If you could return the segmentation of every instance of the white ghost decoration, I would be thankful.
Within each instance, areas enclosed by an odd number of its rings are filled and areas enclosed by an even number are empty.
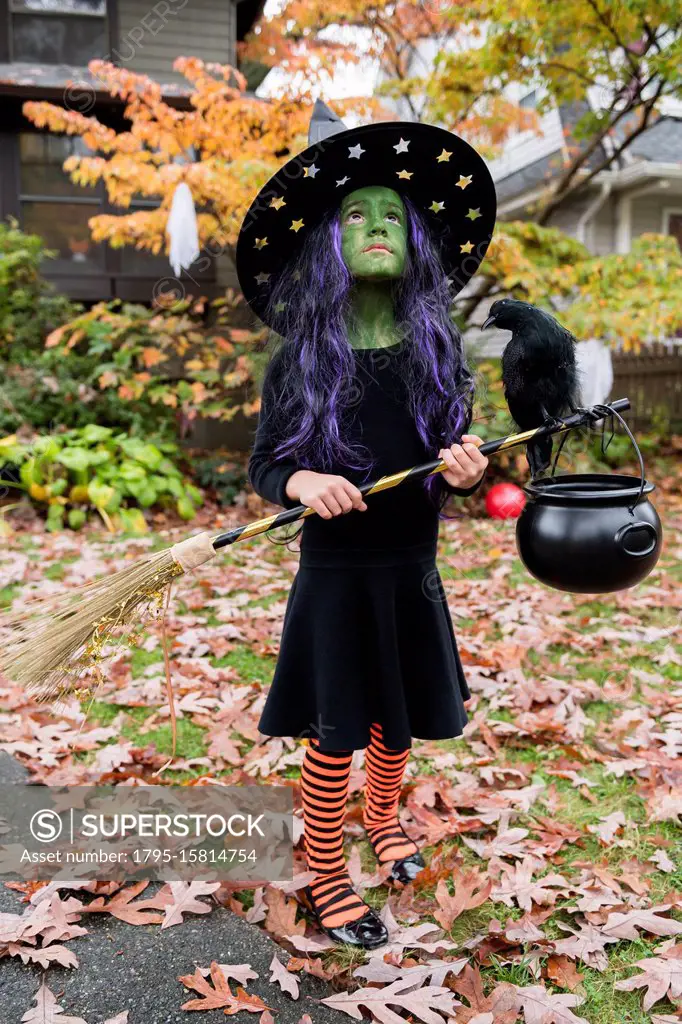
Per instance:
[[[187,183],[181,182],[175,189],[167,222],[166,229],[170,242],[169,260],[175,274],[178,277],[183,269],[187,270],[199,255],[199,245],[197,221],[195,208],[191,191]]]

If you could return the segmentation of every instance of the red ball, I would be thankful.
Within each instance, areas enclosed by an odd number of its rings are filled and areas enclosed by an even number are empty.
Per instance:
[[[522,512],[527,500],[523,490],[514,484],[510,483],[500,483],[493,486],[487,493],[485,502],[486,510],[491,517],[500,519],[517,518]]]

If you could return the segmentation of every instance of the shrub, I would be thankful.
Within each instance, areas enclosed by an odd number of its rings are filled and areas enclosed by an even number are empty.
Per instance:
[[[59,325],[76,315],[80,308],[58,293],[41,275],[41,266],[44,260],[53,257],[54,253],[46,249],[40,237],[23,233],[18,227],[15,220],[11,219],[6,223],[0,222],[0,362],[24,362],[27,357],[34,357],[42,352],[45,337]]]
[[[68,524],[72,529],[80,529],[94,512],[100,515],[109,530],[123,529],[140,532],[147,528],[142,509],[155,507],[174,508],[183,519],[190,520],[203,500],[202,492],[184,478],[172,458],[178,451],[176,444],[144,442],[107,427],[90,424],[83,428],[50,435],[39,435],[29,442],[11,436],[0,440],[0,476],[9,486],[22,490],[41,508],[46,509],[48,529],[57,530]]]

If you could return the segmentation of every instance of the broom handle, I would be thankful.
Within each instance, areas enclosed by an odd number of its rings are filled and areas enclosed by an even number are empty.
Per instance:
[[[479,451],[486,456],[505,450],[527,444],[535,439],[563,433],[591,422],[595,415],[603,416],[590,409],[572,415],[562,420],[559,426],[543,426],[486,442],[480,446]],[[215,537],[211,542],[215,550],[263,533],[317,513],[309,506],[300,505],[274,515],[263,518]],[[424,464],[383,477],[374,482],[369,482],[358,488],[364,496],[397,486],[408,480],[420,480],[447,469],[444,460],[435,460]],[[629,399],[623,398],[607,404],[609,408],[619,412],[631,408]]]

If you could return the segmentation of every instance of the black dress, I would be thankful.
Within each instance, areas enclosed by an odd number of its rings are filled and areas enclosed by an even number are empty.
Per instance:
[[[463,703],[469,696],[440,574],[436,566],[439,514],[420,481],[411,481],[368,497],[366,511],[356,510],[327,519],[314,515],[305,519],[301,531],[299,567],[289,593],[278,660],[258,728],[266,736],[317,737],[322,750],[361,749],[369,743],[371,722],[381,722],[385,744],[394,750],[411,747],[411,738],[440,739],[459,736],[468,719]],[[400,344],[388,348],[356,350],[356,370],[363,389],[350,426],[351,439],[365,444],[377,459],[371,479],[435,459],[438,452],[426,450],[407,407]],[[286,509],[301,504],[285,495],[287,478],[299,467],[293,459],[273,460],[272,451],[281,438],[274,434],[279,352],[268,366],[262,390],[260,418],[248,473],[255,492]],[[359,485],[363,474],[337,466],[330,469]],[[450,488],[441,477],[444,493],[471,494],[478,485],[466,491]]]

